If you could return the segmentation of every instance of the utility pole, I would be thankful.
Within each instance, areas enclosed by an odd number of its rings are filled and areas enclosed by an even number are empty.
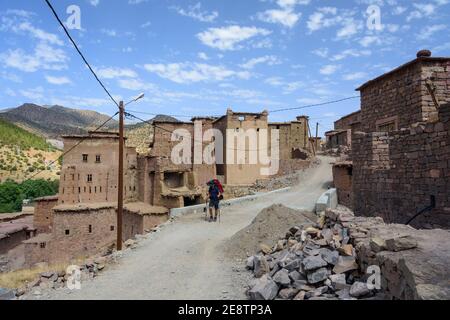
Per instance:
[[[318,149],[318,144],[317,146],[318,141],[319,131],[319,124],[317,121],[316,126],[316,134],[315,145],[317,151]]]
[[[120,100],[119,109],[119,157],[118,180],[118,195],[117,218],[117,238],[116,242],[117,251],[122,251],[122,234],[123,212],[123,199],[124,189],[123,176],[124,146],[124,102]]]

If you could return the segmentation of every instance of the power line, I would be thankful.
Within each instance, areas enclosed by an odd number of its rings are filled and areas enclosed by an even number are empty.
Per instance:
[[[349,97],[337,100],[329,101],[321,103],[316,104],[312,104],[299,107],[288,108],[273,110],[269,111],[269,113],[274,113],[287,111],[303,109],[308,108],[321,106],[325,105],[332,104],[336,103],[353,99],[360,98],[360,96],[351,96],[353,97]]]
[[[173,134],[175,130],[170,130],[163,127],[161,127],[153,123],[148,120],[144,120],[132,114],[125,112],[125,115],[129,117],[135,118],[135,119],[148,124],[156,128],[158,128],[162,130],[171,134]],[[264,151],[261,149],[247,149],[231,148],[227,147],[226,150],[235,151],[251,152],[255,152]],[[201,143],[204,145],[208,145],[213,141],[208,142],[197,140],[193,137],[192,141]],[[176,124],[175,121],[174,124]]]
[[[55,17],[65,32],[67,36],[75,48],[78,53],[81,57],[88,68],[98,82],[110,98],[115,104],[118,108],[120,106],[110,93],[94,71],[85,57],[71,36],[66,27],[59,17],[49,0],[45,0],[47,4],[53,13]]]
[[[280,112],[296,110],[327,105],[345,101],[353,99],[360,98],[360,96],[351,96],[353,97],[349,97],[341,99],[323,102],[324,103],[313,104],[296,107],[280,109],[272,110],[269,111],[269,115],[271,113],[276,113]],[[198,115],[189,115],[183,114],[185,115],[175,114],[165,114],[163,115],[179,118],[192,118],[201,117]],[[145,112],[143,111],[129,110],[130,112],[147,115],[156,116],[160,115],[161,114],[155,113]],[[212,115],[210,116],[200,116],[203,117],[220,117],[220,115]],[[317,119],[322,119],[320,118],[314,118]]]
[[[29,177],[22,182],[25,182],[31,180],[43,172],[46,171],[49,166],[51,166],[57,162],[65,156],[76,148],[87,139],[90,138],[90,134],[86,136],[81,138],[81,140],[68,150],[66,151],[55,160],[46,165],[46,169],[41,170]],[[112,116],[91,132],[96,132],[102,128],[118,114],[120,112],[117,112]]]

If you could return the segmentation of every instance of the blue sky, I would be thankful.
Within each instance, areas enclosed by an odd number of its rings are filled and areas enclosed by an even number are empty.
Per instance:
[[[53,5],[64,22],[70,16],[65,12],[70,5],[78,5],[81,11],[81,29],[69,30],[91,64],[115,97],[126,101],[144,91],[147,98],[129,107],[133,110],[145,112],[185,115],[222,115],[228,107],[238,111],[259,111],[295,107],[358,95],[354,90],[362,83],[414,58],[417,51],[424,48],[432,50],[434,56],[450,56],[449,20],[450,0],[403,1],[399,0],[354,0],[350,1],[300,0],[205,0],[197,1],[147,0],[52,0]],[[115,113],[115,107],[95,81],[67,39],[43,0],[4,1],[0,2],[0,108],[14,107],[26,102],[48,105],[60,104],[69,107],[89,109],[109,114]],[[330,129],[336,119],[359,108],[359,99],[326,106],[272,114],[270,120],[281,121],[294,119],[296,115],[307,114],[316,122],[320,122],[321,133]],[[376,29],[367,27],[367,9],[374,4],[380,9],[381,25]]]

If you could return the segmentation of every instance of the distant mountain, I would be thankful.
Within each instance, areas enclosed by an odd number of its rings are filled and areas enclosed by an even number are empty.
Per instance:
[[[0,118],[1,118],[29,131],[50,139],[60,139],[61,135],[74,134],[82,134],[95,128],[107,120],[109,116],[93,111],[72,109],[60,106],[41,106],[34,104],[27,103],[19,107],[0,112]],[[111,120],[102,130],[117,128],[117,121]]]

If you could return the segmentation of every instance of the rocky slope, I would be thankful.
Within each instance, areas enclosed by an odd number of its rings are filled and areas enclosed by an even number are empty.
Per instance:
[[[60,106],[54,106],[46,107],[28,103],[13,109],[10,109],[6,111],[0,112],[0,118],[8,121],[33,133],[49,138],[57,139],[66,134],[81,134],[101,124],[109,118],[109,116],[92,111],[72,109]],[[113,128],[117,127],[117,121],[111,120],[105,128]]]

